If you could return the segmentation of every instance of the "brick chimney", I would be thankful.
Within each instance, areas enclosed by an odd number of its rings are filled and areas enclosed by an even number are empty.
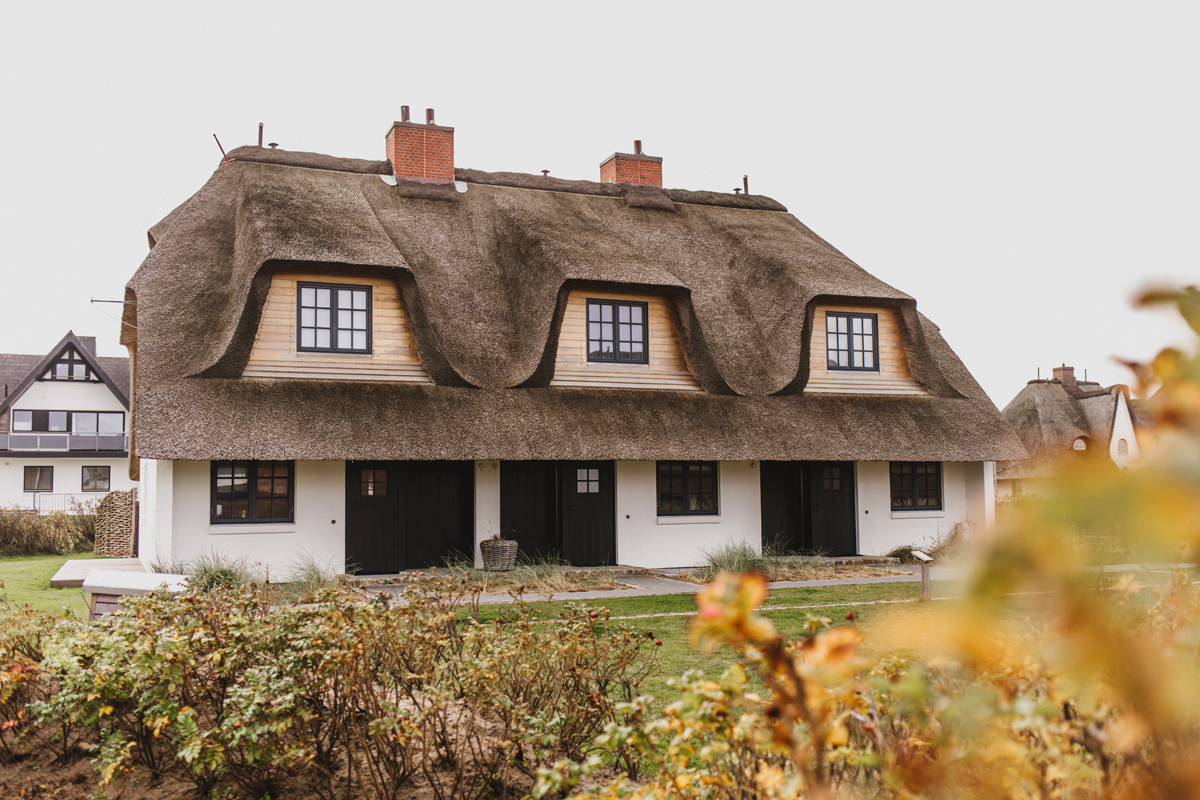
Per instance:
[[[434,109],[426,109],[426,124],[420,124],[409,121],[409,106],[401,106],[401,120],[394,122],[386,137],[386,153],[397,178],[426,183],[448,183],[454,180],[454,128],[434,125]]]
[[[610,183],[624,183],[662,186],[662,158],[642,154],[642,144],[640,140],[634,140],[634,154],[615,153],[600,164],[601,182]]]
[[[1060,382],[1065,386],[1072,388],[1077,388],[1077,382],[1074,375],[1074,367],[1064,366],[1053,368],[1053,379]]]

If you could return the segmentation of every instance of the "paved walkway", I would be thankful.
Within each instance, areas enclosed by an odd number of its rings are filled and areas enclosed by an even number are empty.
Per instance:
[[[525,593],[521,598],[524,602],[538,602],[550,599],[561,601],[607,600],[634,597],[672,595],[693,595],[701,589],[701,585],[660,576],[634,575],[624,575],[617,578],[620,583],[627,585],[627,589],[568,592],[555,593],[549,598],[544,594]],[[911,572],[907,575],[801,581],[778,581],[769,583],[771,589],[838,586],[865,584],[917,582],[921,580],[919,566],[895,565],[890,568]],[[931,568],[931,580],[953,580],[961,577],[961,571],[943,568]],[[405,587],[391,584],[385,585],[363,586],[364,591],[386,593],[395,596],[401,595]],[[482,595],[480,599],[480,604],[500,604],[513,602],[513,597],[507,593]]]

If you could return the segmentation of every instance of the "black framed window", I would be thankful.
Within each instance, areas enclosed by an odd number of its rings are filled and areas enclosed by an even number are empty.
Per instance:
[[[294,461],[212,461],[210,522],[214,524],[235,523],[271,523],[292,522],[294,518],[293,485]]]
[[[827,364],[829,369],[878,371],[878,320],[876,314],[860,314],[836,312],[826,312]]]
[[[99,380],[93,373],[87,363],[79,352],[72,347],[67,347],[56,360],[52,362],[48,370],[41,380],[58,380],[91,381]]]
[[[718,462],[658,461],[657,466],[657,489],[658,495],[657,512],[659,516],[704,515],[715,515],[719,514],[718,495]]]
[[[25,466],[24,471],[24,492],[53,492],[53,466]]]
[[[110,491],[110,482],[111,470],[110,466],[84,466],[82,469],[82,480],[81,487],[83,492],[106,492]]]
[[[942,510],[941,462],[890,462],[891,490],[891,507],[893,511]]]
[[[298,350],[364,353],[371,353],[371,286],[366,286],[298,282]]]
[[[384,469],[379,470],[365,469],[361,471],[361,494],[365,496],[387,496],[387,479],[388,471]]]
[[[648,307],[644,302],[587,299],[588,331],[588,361],[599,362],[648,363],[647,333]]]

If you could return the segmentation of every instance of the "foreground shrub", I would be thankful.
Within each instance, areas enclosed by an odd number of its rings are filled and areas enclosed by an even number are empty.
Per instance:
[[[609,623],[604,612],[572,608],[556,620],[535,624],[517,613],[504,622],[482,624],[460,614],[466,597],[456,583],[431,576],[409,588],[397,606],[381,595],[365,603],[350,593],[324,592],[313,605],[278,607],[258,587],[129,599],[126,610],[96,626],[60,626],[28,656],[52,691],[26,698],[39,723],[81,732],[98,750],[97,767],[105,784],[135,770],[187,780],[201,796],[230,788],[246,798],[278,795],[288,776],[300,775],[321,798],[390,797],[419,785],[439,798],[475,797],[484,794],[525,793],[538,770],[561,758],[583,758],[596,751],[595,737],[608,724],[624,720],[616,706],[633,699],[653,662],[653,642]]]
[[[1085,568],[1097,549],[1081,546],[1080,520],[1101,521],[1108,553],[1138,552],[1153,562],[1172,562],[1182,553],[1200,553],[1200,355],[1168,350],[1136,369],[1160,429],[1157,453],[1141,469],[1073,476],[1055,491],[1011,510],[1006,526],[982,543],[964,601],[891,618],[877,627],[887,650],[924,653],[921,663],[889,658],[868,666],[856,654],[862,634],[852,623],[832,628],[829,620],[810,619],[811,637],[789,644],[755,610],[767,594],[762,574],[720,574],[697,598],[700,610],[690,629],[696,646],[730,648],[740,659],[716,682],[692,672],[676,683],[682,693],[660,719],[645,719],[646,698],[629,705],[630,724],[610,724],[600,740],[612,747],[637,749],[652,767],[647,780],[637,785],[623,778],[577,792],[582,797],[823,798],[838,796],[958,798],[1142,798],[1200,797],[1200,589],[1185,570],[1153,586],[1143,586],[1130,574],[1113,581]],[[598,761],[561,762],[540,775],[536,797],[579,786]],[[1148,294],[1146,302],[1173,302],[1200,335],[1200,290]],[[1032,607],[1031,632],[1016,634],[1012,620]],[[755,671],[765,692],[749,692],[743,665]]]
[[[16,507],[0,508],[0,555],[11,556],[44,555],[59,555],[88,549],[94,540],[94,513],[84,513],[66,514],[59,512],[43,515],[39,515],[33,510]]]

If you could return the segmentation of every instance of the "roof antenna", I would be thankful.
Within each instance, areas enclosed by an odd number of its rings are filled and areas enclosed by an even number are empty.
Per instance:
[[[743,188],[744,194],[749,195],[748,182],[748,176],[743,174]]]
[[[221,150],[224,162],[228,162],[232,160],[228,157],[216,134],[214,132],[213,136],[217,143],[220,150]]]
[[[263,146],[263,141],[264,125],[261,121],[258,127],[258,147],[261,149]]]

